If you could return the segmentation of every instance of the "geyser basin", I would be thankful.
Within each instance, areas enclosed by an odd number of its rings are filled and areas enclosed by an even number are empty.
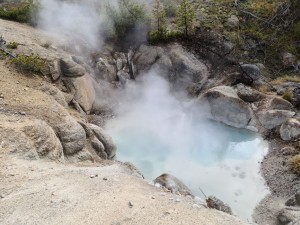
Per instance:
[[[181,179],[196,195],[204,198],[199,188],[203,190],[206,195],[214,195],[230,205],[235,213],[245,219],[251,220],[251,216],[255,207],[268,192],[263,179],[259,172],[260,162],[267,151],[267,145],[257,134],[244,130],[236,129],[205,119],[201,114],[201,106],[196,108],[191,106],[186,100],[179,100],[171,95],[167,83],[160,78],[148,74],[141,82],[127,88],[126,99],[119,108],[117,118],[109,122],[107,128],[117,144],[117,160],[128,161],[136,165],[138,169],[142,172],[147,180],[152,180],[163,173],[167,172]]]

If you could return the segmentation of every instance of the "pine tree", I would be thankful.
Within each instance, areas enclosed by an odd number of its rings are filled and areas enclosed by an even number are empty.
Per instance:
[[[192,5],[189,0],[182,0],[179,7],[178,12],[178,19],[177,24],[179,27],[184,29],[184,33],[185,37],[188,37],[189,33],[193,28],[194,21],[196,14],[195,16],[195,11]]]
[[[159,35],[163,35],[165,33],[166,29],[166,11],[164,6],[161,2],[160,0],[155,0],[153,11],[152,11],[154,19],[155,19],[155,24],[157,31]]]

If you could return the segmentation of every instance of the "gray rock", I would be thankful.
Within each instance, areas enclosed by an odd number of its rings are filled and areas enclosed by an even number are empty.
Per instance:
[[[173,69],[175,73],[173,80],[172,80],[175,86],[184,89],[186,89],[192,85],[196,83],[197,84],[206,82],[206,80],[208,76],[208,70],[205,64],[200,61],[192,54],[188,52],[181,46],[177,44],[172,44],[174,45],[169,46],[170,51],[169,52],[170,58],[174,69]]]
[[[37,88],[40,90],[51,96],[61,105],[65,108],[69,107],[68,106],[68,103],[66,102],[64,94],[57,88],[53,86],[49,85],[44,85],[40,87]]]
[[[93,131],[95,135],[102,144],[104,145],[105,151],[107,154],[107,159],[113,159],[116,153],[116,146],[112,139],[102,128],[97,126],[93,124],[89,124],[89,126]]]
[[[188,195],[193,196],[192,192],[190,191],[188,187],[177,178],[172,175],[168,174],[165,173],[156,178],[153,182],[155,183],[153,184],[159,184],[164,187],[171,191],[172,193],[179,194],[186,196]]]
[[[264,111],[259,113],[258,116],[258,118],[261,124],[267,129],[272,129],[280,125],[295,115],[295,112],[290,111],[286,110],[267,110],[269,111]]]
[[[292,66],[296,63],[297,59],[296,56],[288,52],[284,52],[282,55],[282,64],[287,67]]]
[[[280,225],[284,225],[289,224],[289,223],[294,221],[294,217],[293,214],[288,211],[289,210],[284,209],[280,211],[277,216],[277,219]]]
[[[61,59],[60,62],[60,66],[62,74],[67,77],[80,77],[85,75],[86,73],[86,71],[83,66],[80,65],[73,61],[74,60],[68,59]]]
[[[299,137],[300,135],[300,124],[299,119],[292,118],[292,119],[287,120],[286,122],[281,125],[280,130],[280,135],[281,139],[287,141],[295,139]]]
[[[255,102],[261,100],[264,96],[263,94],[255,90],[248,86],[246,86],[243,84],[238,84],[237,87],[237,94],[240,98],[246,102]]]
[[[86,139],[86,135],[85,131],[81,125],[77,123],[75,119],[74,120],[71,116],[67,116],[62,122],[61,120],[62,123],[56,125],[55,129],[61,141],[64,151],[65,155],[72,155],[80,151],[84,148]]]
[[[203,104],[203,108],[208,107],[208,116],[212,119],[234,127],[241,128],[247,128],[250,124],[252,117],[253,113],[251,108],[242,100],[238,96],[236,92],[232,87],[226,86],[219,86],[208,90],[204,94],[200,96],[199,101],[200,104]]]
[[[117,75],[119,80],[123,86],[124,85],[125,85],[128,80],[130,80],[130,75],[124,71],[122,69],[121,71],[118,71]]]
[[[95,137],[94,137],[91,142],[91,144],[93,148],[102,159],[107,159],[108,157],[107,158],[107,153],[105,152],[105,148],[103,144]]]
[[[209,196],[206,200],[207,206],[210,208],[216,209],[217,210],[222,211],[228,214],[232,215],[232,211],[230,207],[222,201],[219,199],[213,196]]]
[[[293,105],[291,103],[284,99],[280,97],[275,97],[270,101],[269,105],[269,109],[285,110],[289,110],[293,108]]]
[[[64,78],[63,81],[69,90],[69,92],[73,93],[73,100],[75,100],[82,107],[85,112],[89,114],[91,112],[96,96],[94,86],[95,81],[92,78],[89,74],[84,74],[86,75],[76,78]]]
[[[239,20],[237,16],[233,15],[231,15],[227,20],[227,26],[231,28],[235,28],[239,27]]]
[[[34,146],[39,157],[44,158],[42,157],[47,157],[51,159],[58,159],[63,157],[63,150],[62,146],[53,129],[47,124],[43,121],[39,120],[34,120],[32,124],[24,127],[23,130],[27,137],[31,139],[32,143],[34,143]]]
[[[245,64],[241,65],[243,71],[254,81],[256,81],[260,79],[261,77],[261,72],[258,66],[253,64]]]
[[[298,192],[287,200],[285,204],[287,206],[300,206],[300,191]]]
[[[99,78],[106,81],[110,83],[117,80],[117,72],[116,68],[114,64],[116,63],[112,62],[112,59],[102,56],[104,57],[100,57],[97,62],[96,67],[98,75]]]
[[[60,66],[60,60],[55,60],[51,63],[49,63],[49,68],[52,80],[55,81],[56,81],[61,77],[62,73]]]

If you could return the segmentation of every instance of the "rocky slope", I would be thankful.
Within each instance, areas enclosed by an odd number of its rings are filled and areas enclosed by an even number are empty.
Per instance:
[[[101,125],[101,117],[94,115],[87,115],[92,111],[98,111],[105,110],[105,104],[97,103],[93,93],[106,88],[99,88],[102,83],[110,84],[102,79],[101,83],[92,74],[88,73],[88,66],[76,63],[69,54],[55,44],[55,39],[51,40],[51,47],[44,47],[43,41],[48,42],[48,37],[40,31],[17,23],[0,20],[0,33],[7,42],[17,41],[20,45],[14,53],[21,54],[33,53],[49,61],[50,69],[44,76],[25,73],[16,69],[6,60],[0,61],[0,185],[0,220],[2,225],[23,224],[140,224],[206,224],[239,225],[246,224],[235,217],[207,208],[190,198],[171,194],[153,186],[144,181],[132,165],[106,160],[112,158],[115,153],[115,147],[110,137],[106,135],[102,128],[94,124]],[[191,76],[200,70],[205,72],[205,68],[191,64],[194,59],[187,57],[185,61],[196,68],[190,72]]]

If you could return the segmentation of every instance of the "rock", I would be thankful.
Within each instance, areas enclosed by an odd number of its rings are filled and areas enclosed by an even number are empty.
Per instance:
[[[66,102],[64,94],[57,88],[53,86],[49,85],[44,85],[38,88],[38,89],[53,97],[57,102],[65,108],[69,107],[68,106],[68,103]]]
[[[289,110],[293,108],[293,105],[291,103],[284,99],[280,97],[275,97],[270,101],[268,109],[269,107],[269,109],[284,110]]]
[[[195,84],[201,84],[205,83],[208,76],[208,70],[205,64],[200,61],[192,54],[188,52],[181,46],[177,44],[172,44],[174,45],[169,46],[170,51],[169,52],[170,57],[175,75],[171,81],[174,83],[175,87],[181,88],[182,89],[186,89],[192,85]]]
[[[49,68],[52,80],[52,81],[56,81],[61,77],[62,73],[60,66],[60,60],[55,60],[51,63],[49,63]]]
[[[39,120],[34,120],[32,124],[24,126],[23,130],[26,135],[31,141],[34,145],[34,147],[36,151],[40,158],[46,157],[52,159],[59,159],[63,157],[63,148],[53,129],[47,124],[43,121]]]
[[[212,119],[234,127],[241,128],[246,128],[249,126],[252,119],[252,115],[253,113],[251,108],[242,100],[238,96],[236,92],[232,87],[226,86],[219,86],[208,90],[203,94],[199,98],[199,103],[208,108],[208,116]]]
[[[128,205],[131,209],[133,206],[133,205],[129,200]]]
[[[242,65],[241,66],[242,70],[246,73],[248,77],[249,77],[254,81],[256,81],[260,79],[261,77],[261,72],[258,66],[253,64],[244,64]]]
[[[209,208],[212,208],[217,210],[222,211],[228,214],[232,215],[232,211],[230,207],[219,199],[213,196],[209,196],[206,200],[206,203]]]
[[[107,153],[105,152],[105,148],[103,144],[95,137],[94,137],[91,142],[91,144],[94,149],[101,158],[106,160],[108,157],[107,158]]]
[[[117,80],[117,72],[116,68],[114,64],[116,64],[109,58],[104,56],[99,58],[96,64],[97,73],[97,77],[110,83]]]
[[[116,146],[111,137],[101,128],[95,125],[91,124],[89,124],[89,126],[93,131],[95,135],[102,144],[104,145],[105,151],[107,155],[107,159],[113,159],[116,153]]]
[[[231,15],[227,20],[227,26],[231,28],[238,28],[239,26],[239,20],[237,16],[233,15]]]
[[[121,71],[118,71],[117,75],[119,80],[123,86],[124,85],[125,85],[128,80],[130,80],[130,75],[124,71],[122,69]]]
[[[295,64],[297,60],[296,56],[288,52],[284,52],[282,55],[282,63],[285,67],[289,67],[294,65]]]
[[[283,95],[285,92],[289,90],[292,91],[297,88],[300,88],[300,84],[295,82],[285,82],[285,83],[278,85],[274,86],[276,90],[278,95]]]
[[[190,191],[188,187],[184,184],[177,178],[172,175],[168,174],[162,174],[153,181],[155,185],[157,183],[171,191],[172,193],[179,194],[186,196],[188,195],[193,196],[192,192]]]
[[[243,84],[238,84],[237,87],[237,94],[240,98],[246,102],[255,102],[261,100],[264,96],[263,94],[255,90],[248,86],[246,86]]]
[[[293,214],[291,214],[288,210],[284,209],[280,211],[277,216],[277,219],[280,225],[285,225],[290,223],[290,222],[294,221],[294,218]]]
[[[295,112],[290,111],[286,110],[270,110],[262,112],[261,111],[258,115],[258,118],[261,124],[267,129],[272,129],[280,125],[295,115]]]
[[[287,206],[300,206],[300,191],[298,191],[298,192],[287,200],[285,204]]]
[[[76,63],[71,59],[61,59],[60,62],[60,66],[62,74],[67,77],[80,77],[85,75],[86,74],[86,70],[80,65]]]
[[[281,139],[287,141],[295,139],[299,137],[300,135],[300,124],[299,119],[292,118],[292,119],[287,120],[286,122],[281,125],[280,130],[280,135]]]
[[[86,75],[76,78],[64,78],[63,81],[65,85],[69,90],[69,92],[73,93],[73,100],[75,100],[82,108],[85,112],[89,114],[92,110],[96,97],[95,89],[94,88],[94,84],[95,82],[89,74],[84,74]]]
[[[86,135],[85,131],[81,125],[76,122],[77,121],[70,116],[64,119],[64,121],[61,121],[62,123],[56,125],[55,128],[61,141],[63,146],[64,152],[67,155],[72,155],[80,151],[84,148],[86,139]]]

